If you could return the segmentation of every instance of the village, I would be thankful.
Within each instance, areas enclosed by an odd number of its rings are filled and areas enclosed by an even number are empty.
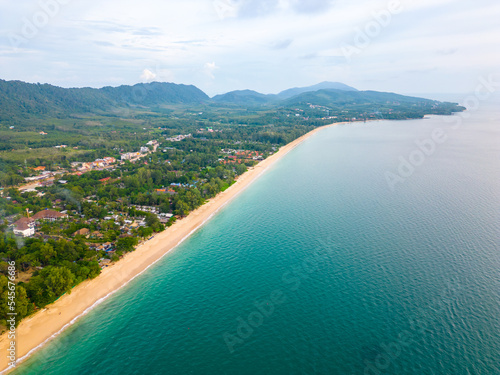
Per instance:
[[[150,193],[158,197],[160,201],[167,202],[163,206],[142,204],[123,204],[124,199],[104,202],[94,195],[84,196],[80,199],[73,199],[74,183],[91,172],[112,173],[118,172],[129,162],[133,164],[157,151],[160,146],[158,141],[152,140],[135,152],[122,153],[119,160],[110,156],[97,159],[92,162],[72,162],[70,170],[57,167],[55,171],[49,171],[43,166],[32,168],[33,176],[25,178],[26,183],[18,187],[20,195],[19,200],[27,194],[29,201],[35,202],[44,201],[45,197],[59,194],[65,190],[67,197],[52,199],[51,205],[40,210],[26,208],[23,215],[10,215],[6,220],[14,235],[25,238],[83,240],[88,248],[99,254],[99,266],[105,267],[113,260],[118,259],[115,255],[120,239],[133,238],[139,241],[146,241],[157,232],[163,230],[185,215],[186,209],[177,210],[177,215],[172,210],[173,203],[179,193],[197,189],[207,184],[208,179],[200,178],[187,182],[172,182],[165,187],[152,189]],[[220,156],[217,162],[221,165],[241,165],[260,161],[264,159],[263,152],[226,148],[220,150]],[[97,185],[113,187],[117,184],[124,187],[121,177],[107,177],[97,179]],[[191,138],[190,134],[165,139],[170,142],[178,142]],[[19,202],[0,190],[0,196],[15,204]],[[163,152],[176,149],[164,147]],[[174,171],[179,178],[184,174]],[[75,200],[82,201],[75,205]],[[166,163],[171,164],[167,158]]]

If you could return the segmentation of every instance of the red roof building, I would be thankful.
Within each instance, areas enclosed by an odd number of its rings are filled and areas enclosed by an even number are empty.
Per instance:
[[[48,209],[46,210],[40,211],[33,216],[32,219],[36,221],[39,220],[43,220],[54,221],[60,219],[66,218],[69,216],[66,214],[64,214],[54,210],[50,210]]]

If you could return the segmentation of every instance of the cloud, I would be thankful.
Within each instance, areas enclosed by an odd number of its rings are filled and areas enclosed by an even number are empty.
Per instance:
[[[290,11],[300,14],[308,14],[322,12],[328,10],[333,5],[334,1],[332,0],[232,0],[216,0],[216,1],[226,5],[226,13],[236,14],[238,16],[244,18],[248,18],[264,16],[269,16],[277,12]]]
[[[148,36],[157,36],[162,34],[162,32],[159,28],[153,27],[143,27],[133,31],[134,36],[135,35]]]
[[[343,43],[354,45],[356,32],[375,20],[374,15],[388,9],[388,0],[259,0],[201,0],[175,1],[145,0],[141,4],[133,1],[114,0],[81,2],[72,1],[62,8],[59,16],[51,18],[49,24],[15,51],[9,42],[8,33],[22,34],[25,18],[31,21],[35,12],[40,11],[37,0],[17,1],[0,0],[4,11],[0,13],[0,34],[8,37],[0,38],[1,78],[58,84],[66,87],[132,84],[154,80],[193,84],[210,93],[221,93],[236,89],[250,88],[265,92],[275,92],[291,86],[304,86],[326,80],[347,82],[361,88],[367,88],[368,82],[376,76],[377,82],[368,88],[399,92],[404,91],[460,90],[483,72],[497,72],[500,65],[498,46],[500,3],[488,0],[480,7],[470,2],[457,2],[453,0],[405,0],[402,12],[393,15],[386,27],[349,63],[344,57],[340,47]],[[410,70],[435,68],[423,74],[409,73]],[[223,61],[223,71],[214,63]]]
[[[325,11],[329,9],[333,5],[333,1],[329,0],[296,0],[292,2],[292,8],[298,13],[315,13]]]
[[[437,54],[442,55],[451,55],[455,54],[458,50],[458,48],[450,48],[448,49],[442,49],[437,51]]]
[[[272,49],[277,50],[285,49],[289,47],[293,41],[291,38],[289,39],[282,40],[276,43],[272,46]]]
[[[210,62],[212,63],[207,62],[204,66],[204,71],[206,75],[212,79],[215,79],[215,75],[214,74],[215,70],[219,69],[215,62]]]
[[[94,41],[93,43],[100,46],[110,47],[114,46],[114,44],[106,41]]]
[[[150,70],[148,69],[144,69],[143,72],[140,77],[143,80],[148,81],[152,81],[158,76]]]

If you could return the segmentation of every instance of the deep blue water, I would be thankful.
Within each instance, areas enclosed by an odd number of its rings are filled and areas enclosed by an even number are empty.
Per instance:
[[[14,374],[104,374],[108,375],[157,374],[500,374],[500,188],[500,113],[497,102],[484,103],[458,126],[458,118],[433,117],[422,120],[362,123],[336,126],[318,133],[297,147],[182,245],[153,268],[117,293],[20,366]],[[436,128],[442,129],[440,140],[429,155],[419,154],[415,141],[430,140]],[[411,157],[420,165],[397,179],[391,188],[386,176],[396,176],[401,163]]]

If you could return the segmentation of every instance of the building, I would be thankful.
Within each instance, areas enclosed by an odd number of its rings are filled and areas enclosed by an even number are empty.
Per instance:
[[[31,219],[35,221],[41,220],[54,221],[68,217],[68,215],[54,210],[45,209],[47,210],[40,211],[34,215]]]
[[[104,157],[103,159],[104,161],[107,165],[114,164],[116,161],[116,159],[112,157]]]
[[[140,147],[140,153],[145,154],[143,153],[147,153],[149,152],[149,148],[147,147]]]
[[[126,153],[121,155],[121,159],[122,161],[126,160],[130,160],[138,158],[142,156],[141,153],[137,152],[132,152],[134,153]]]
[[[88,228],[83,228],[79,230],[78,230],[72,234],[74,235],[72,236],[78,236],[76,235],[84,236],[88,236],[90,232]]]
[[[168,223],[168,222],[173,216],[173,214],[169,213],[162,213],[158,215],[160,222],[160,223],[164,224]]]
[[[185,135],[179,135],[175,137],[167,138],[165,139],[168,141],[175,142],[179,142],[187,138],[191,138],[192,136],[192,134],[189,134]]]
[[[20,235],[24,237],[29,237],[34,235],[35,233],[35,223],[33,219],[25,217],[23,217],[15,222],[14,221],[14,226],[13,231],[15,235]]]
[[[174,195],[178,193],[175,191],[176,190],[163,188],[161,189],[155,189],[156,193],[161,194],[165,194]]]

